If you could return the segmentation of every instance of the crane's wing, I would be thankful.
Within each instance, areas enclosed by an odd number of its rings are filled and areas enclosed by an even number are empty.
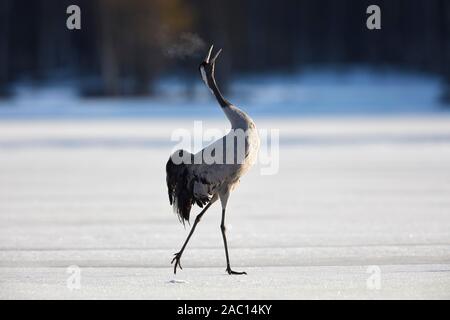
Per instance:
[[[198,165],[193,163],[193,155],[185,150],[178,150],[170,157],[166,165],[166,179],[168,190],[169,201],[178,215],[181,222],[189,221],[190,213],[192,205],[196,204],[202,207],[210,201],[216,188],[221,183],[214,176],[208,176],[208,170],[201,170],[206,165]],[[174,156],[181,157],[185,157],[191,160],[191,163],[178,162],[180,161],[173,162]]]
[[[242,165],[238,164],[234,158],[234,164],[226,164],[227,149],[226,149],[226,135],[205,148],[194,155],[184,150],[176,150],[170,157],[166,165],[166,178],[170,203],[178,215],[181,222],[189,221],[190,212],[192,205],[196,204],[201,207],[207,204],[218,191],[222,185],[233,185],[238,179],[242,170],[245,169]],[[231,149],[233,157],[237,157],[237,152]],[[247,156],[247,141],[245,141],[245,156]]]

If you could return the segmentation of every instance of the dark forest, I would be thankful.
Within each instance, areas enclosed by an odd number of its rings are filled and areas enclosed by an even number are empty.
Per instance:
[[[286,1],[252,0],[245,1],[191,0],[39,0],[35,1],[13,0],[1,0],[0,5],[0,92],[6,96],[11,85],[18,81],[37,81],[41,83],[62,79],[73,79],[82,95],[152,95],[152,82],[163,74],[177,74],[188,77],[193,64],[197,65],[200,54],[211,42],[228,52],[222,63],[222,81],[226,81],[232,74],[276,72],[301,72],[305,66],[329,66],[337,68],[362,64],[377,68],[396,68],[434,74],[450,83],[450,0],[392,0],[388,1],[342,0],[308,0]],[[382,30],[368,30],[366,26],[366,7],[371,4],[379,5],[382,11]],[[67,18],[66,9],[72,3],[82,8],[82,30],[69,30],[65,27]]]

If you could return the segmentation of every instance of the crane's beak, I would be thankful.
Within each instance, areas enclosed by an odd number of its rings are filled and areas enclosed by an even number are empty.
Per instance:
[[[222,50],[222,49],[219,50],[211,60],[211,55],[213,50],[213,46],[212,44],[205,59],[206,64],[207,63],[214,64],[216,59],[217,59],[220,54]]]
[[[222,49],[220,49],[216,54],[212,60],[211,61],[212,64],[214,64],[216,60],[222,51]]]
[[[213,49],[213,45],[212,44],[207,55],[205,59],[205,62],[208,63],[209,63],[210,57]]]

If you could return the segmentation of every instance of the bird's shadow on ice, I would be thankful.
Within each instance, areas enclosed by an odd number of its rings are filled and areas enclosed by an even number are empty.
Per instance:
[[[188,284],[189,282],[185,280],[177,279],[173,279],[166,281],[166,283],[173,284]]]

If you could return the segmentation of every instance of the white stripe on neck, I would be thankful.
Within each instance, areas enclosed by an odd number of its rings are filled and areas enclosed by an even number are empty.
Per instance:
[[[203,66],[201,66],[200,69],[202,78],[206,85],[208,85],[206,73]]]

